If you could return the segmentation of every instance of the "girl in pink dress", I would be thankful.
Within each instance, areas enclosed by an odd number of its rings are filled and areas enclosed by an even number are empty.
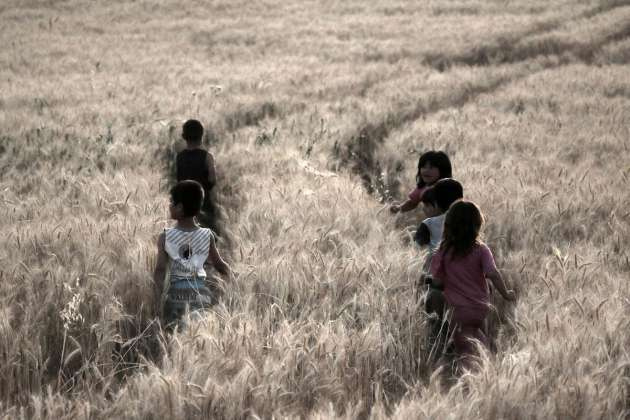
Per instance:
[[[439,179],[452,177],[452,168],[450,160],[445,152],[431,150],[421,155],[418,162],[418,171],[416,177],[417,184],[415,189],[409,193],[407,200],[401,203],[394,203],[390,208],[391,213],[406,212],[416,208],[421,201],[422,196],[425,190],[432,186]]]
[[[465,366],[469,365],[470,357],[476,353],[472,338],[487,346],[487,340],[482,330],[483,323],[489,311],[490,301],[490,292],[486,278],[490,279],[498,292],[508,301],[515,301],[515,295],[513,291],[506,288],[503,278],[497,269],[490,249],[478,237],[484,220],[479,208],[471,201],[459,200],[452,204],[445,216],[442,241],[438,250],[432,258],[431,269],[434,284],[443,285],[445,297],[451,314],[451,325],[455,350],[463,359]]]

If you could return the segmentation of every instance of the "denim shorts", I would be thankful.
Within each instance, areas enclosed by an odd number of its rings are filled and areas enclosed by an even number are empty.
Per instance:
[[[178,278],[171,281],[167,294],[164,310],[164,315],[167,326],[173,326],[181,321],[184,315],[187,311],[191,313],[202,312],[214,305],[215,301],[213,295],[208,287],[204,278]]]

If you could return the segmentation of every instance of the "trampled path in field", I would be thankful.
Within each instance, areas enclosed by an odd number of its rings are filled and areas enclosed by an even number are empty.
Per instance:
[[[482,80],[476,80],[454,87],[450,86],[442,91],[432,92],[429,97],[423,97],[411,105],[397,106],[378,119],[361,126],[347,139],[335,145],[334,155],[339,159],[342,167],[350,166],[352,170],[359,175],[370,192],[375,191],[384,198],[391,198],[386,191],[392,191],[384,182],[383,174],[396,175],[394,168],[382,167],[378,161],[378,148],[387,142],[391,131],[402,130],[416,120],[449,108],[460,108],[484,94],[490,94],[510,84],[538,73],[578,63],[591,64],[600,58],[603,47],[630,38],[630,8],[624,0],[582,11],[568,20],[555,18],[536,24],[533,28],[475,46],[471,51],[447,53],[417,57],[421,62],[441,71],[457,66],[494,67],[496,72],[489,71]],[[374,81],[371,86],[366,86],[366,91],[379,82]],[[393,184],[397,183],[396,179],[387,181]],[[391,146],[392,151],[397,146]],[[615,10],[622,7],[621,11]]]

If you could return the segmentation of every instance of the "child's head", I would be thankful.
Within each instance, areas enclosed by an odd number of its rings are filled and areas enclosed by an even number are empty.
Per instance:
[[[434,217],[439,215],[444,212],[440,210],[437,203],[436,196],[435,192],[433,187],[426,189],[421,198],[421,202],[423,206],[423,211],[427,217]]]
[[[447,211],[444,222],[443,234],[441,247],[446,251],[452,250],[454,256],[463,256],[467,254],[477,242],[481,227],[484,222],[483,216],[477,205],[470,201],[460,200],[453,203]]]
[[[200,145],[202,140],[203,132],[204,130],[202,124],[197,120],[191,119],[186,121],[183,125],[182,130],[182,137],[188,144],[193,145]]]
[[[204,192],[202,187],[198,182],[191,180],[185,180],[177,183],[170,191],[171,202],[170,207],[171,218],[176,219],[180,219],[188,217],[193,217],[199,214],[204,200]]]
[[[416,178],[418,189],[433,184],[439,179],[452,177],[452,168],[450,160],[445,152],[431,150],[421,155],[418,162],[418,170]]]
[[[431,190],[433,191],[435,203],[440,211],[440,214],[446,212],[455,201],[463,198],[463,187],[458,181],[452,178],[445,178],[439,180],[432,186]]]

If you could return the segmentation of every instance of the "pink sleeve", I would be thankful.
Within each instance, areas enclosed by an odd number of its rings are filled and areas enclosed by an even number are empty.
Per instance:
[[[487,274],[491,272],[496,270],[496,265],[492,253],[488,247],[484,243],[480,248],[482,269],[484,274]]]
[[[422,187],[424,188],[417,188],[412,191],[408,196],[408,199],[416,204],[420,203],[423,194],[426,189],[426,187]]]
[[[432,277],[439,278],[443,280],[443,265],[442,267],[443,251],[441,250],[437,250],[431,259],[431,265],[430,270]]]

